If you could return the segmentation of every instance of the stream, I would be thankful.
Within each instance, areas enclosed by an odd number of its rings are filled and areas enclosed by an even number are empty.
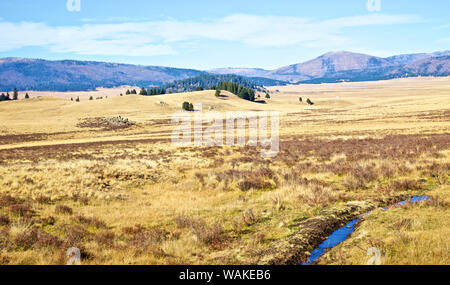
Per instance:
[[[367,213],[363,214],[353,220],[345,225],[344,227],[340,228],[335,231],[323,242],[315,249],[311,253],[310,257],[309,257],[307,262],[302,262],[301,265],[312,265],[317,260],[328,250],[334,247],[343,242],[348,238],[350,234],[354,232],[356,224],[365,216],[372,212]],[[415,196],[410,199],[402,201],[390,206],[390,207],[403,205],[408,202],[415,203],[420,202],[426,200],[430,198],[429,196]],[[388,207],[382,209],[387,210],[390,208]]]

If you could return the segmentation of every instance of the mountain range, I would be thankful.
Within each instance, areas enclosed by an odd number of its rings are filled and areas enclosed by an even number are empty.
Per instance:
[[[386,58],[377,57],[364,54],[343,51],[327,53],[317,58],[303,63],[295,64],[273,70],[269,70],[246,68],[227,68],[210,70],[209,72],[220,74],[233,74],[245,76],[249,75],[287,81],[291,83],[317,83],[328,82],[378,80],[402,77],[421,76],[446,76],[450,75],[450,51],[430,53],[411,54],[399,55]]]
[[[286,82],[291,83],[314,83],[356,81],[371,81],[405,77],[426,76],[450,76],[450,51],[399,55],[383,58],[364,54],[342,51],[327,53],[312,60],[279,68],[274,70],[267,70],[255,68],[219,68],[206,71],[156,66],[147,66],[99,62],[69,60],[51,61],[40,59],[10,58],[0,59],[0,92],[14,89],[25,90],[70,91],[92,90],[98,87],[114,87],[122,85],[148,86],[155,85],[160,85],[178,80],[194,77],[204,74],[232,74],[247,77],[259,82],[278,83]],[[261,80],[265,78],[273,80]]]

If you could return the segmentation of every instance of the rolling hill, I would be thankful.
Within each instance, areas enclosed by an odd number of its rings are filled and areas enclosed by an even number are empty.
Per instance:
[[[394,56],[386,58],[377,57],[363,54],[342,51],[340,52],[331,52],[309,61],[279,68],[271,71],[259,69],[243,68],[230,68],[210,70],[209,72],[214,72],[222,74],[229,73],[241,75],[245,76],[249,74],[257,73],[259,77],[264,77],[279,80],[288,81],[292,83],[319,83],[328,82],[378,80],[406,77],[423,76],[445,76],[450,75],[449,61],[450,51],[430,53],[408,54]]]
[[[21,90],[52,91],[77,91],[92,90],[98,87],[114,87],[122,85],[134,85],[139,86],[158,85],[179,79],[183,79],[196,76],[205,73],[198,70],[173,68],[154,66],[140,66],[134,65],[99,62],[90,62],[70,60],[56,61],[50,61],[38,59],[10,58],[0,59],[0,90],[11,90],[16,87]]]
[[[312,60],[279,68],[274,70],[267,70],[255,68],[221,68],[205,71],[155,66],[146,66],[100,62],[77,61],[73,60],[51,61],[39,59],[10,58],[0,59],[0,91],[10,91],[14,88],[21,90],[48,91],[79,91],[94,90],[100,87],[110,88],[125,85],[143,86],[162,85],[177,81],[209,74],[222,75],[237,75],[245,77],[257,86],[283,85],[287,83],[320,83],[329,82],[386,80],[386,79],[423,76],[450,76],[450,51],[430,53],[406,54],[383,58],[364,54],[341,51],[327,53]]]

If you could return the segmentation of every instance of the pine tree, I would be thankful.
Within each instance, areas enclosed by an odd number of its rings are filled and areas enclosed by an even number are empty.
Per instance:
[[[189,106],[189,111],[194,111],[194,107],[192,103],[190,103]]]
[[[148,94],[145,88],[143,86],[140,91],[139,95],[147,96]]]
[[[6,97],[4,93],[3,92],[0,96],[0,102],[5,100]]]
[[[11,100],[9,92],[7,92],[5,99],[5,101],[7,101]]]
[[[313,105],[314,105],[314,103],[308,98],[306,102],[308,103],[306,104]]]
[[[130,90],[127,90],[126,93],[126,95],[130,95],[131,94]]]
[[[302,102],[303,102],[303,101],[302,97],[299,97],[299,101]]]
[[[218,97],[221,95],[221,91],[218,89],[216,89],[215,96]]]
[[[136,95],[137,93],[135,89],[134,88],[131,92],[131,94],[132,94]]]
[[[270,99],[271,98],[269,94],[270,93],[266,93],[266,94],[265,98],[268,99]]]
[[[80,102],[80,98],[78,96],[75,101],[78,102]]]
[[[16,88],[14,88],[13,95],[13,100],[18,100],[18,92]]]
[[[90,95],[89,100],[93,100],[93,96],[91,96]]]
[[[29,99],[30,98],[27,92],[25,95],[25,99]]]

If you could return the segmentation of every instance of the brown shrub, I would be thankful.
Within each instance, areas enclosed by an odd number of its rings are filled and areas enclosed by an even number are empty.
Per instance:
[[[57,205],[55,208],[55,213],[60,214],[67,214],[71,215],[73,212],[72,208],[69,207],[64,205]]]
[[[357,164],[352,168],[351,173],[351,175],[356,179],[365,183],[371,182],[377,179],[379,175],[378,174],[377,172],[374,164],[370,165],[363,166],[359,164]]]
[[[263,177],[271,179],[274,177],[274,171],[268,168],[264,167],[260,168],[260,169],[253,173],[255,177]]]
[[[252,225],[258,222],[258,220],[259,220],[255,214],[254,214],[252,209],[249,209],[243,213],[242,216],[242,220],[243,224],[247,225],[248,226]]]
[[[35,228],[30,229],[32,230],[28,230],[21,233],[16,236],[14,240],[14,244],[17,246],[15,247],[26,250],[32,248],[34,244],[38,241],[38,230]]]
[[[47,196],[42,195],[38,197],[37,196],[36,200],[38,203],[45,204],[51,204],[52,202],[51,198]]]
[[[199,223],[201,223],[201,221],[195,219],[184,215],[180,215],[176,217],[175,217],[174,221],[178,228],[182,229],[183,228],[194,228]]]
[[[258,177],[254,177],[252,178],[248,178],[241,181],[237,184],[237,187],[242,191],[248,191],[252,189],[257,190],[272,188],[273,186],[270,182],[266,182],[262,179]]]
[[[366,184],[362,181],[354,178],[355,177],[349,176],[351,177],[346,177],[342,184],[346,189],[353,190],[364,189],[366,188]]]
[[[0,214],[0,226],[4,226],[9,224],[10,222],[10,220],[8,216],[3,214]]]
[[[409,179],[406,179],[402,180],[398,180],[391,182],[389,186],[392,190],[396,191],[409,190],[414,190],[421,189],[422,187],[418,181]]]
[[[114,241],[115,235],[113,232],[109,231],[102,231],[98,233],[97,234],[95,237],[96,242],[99,244],[105,245],[108,246],[112,246],[114,245]]]
[[[16,204],[20,204],[24,201],[18,198],[13,197],[9,195],[1,195],[0,198],[0,207],[5,207],[10,206]]]
[[[194,228],[194,233],[198,240],[199,241],[213,248],[217,249],[221,247],[226,240],[226,236],[224,235],[224,231],[222,226],[218,223],[216,223],[211,226],[207,226],[206,224],[201,224]]]
[[[379,166],[379,168],[381,175],[385,178],[391,178],[395,176],[396,172],[396,171],[390,164],[384,163]]]
[[[66,242],[70,247],[75,246],[73,247],[77,247],[84,242],[91,240],[92,236],[92,234],[84,227],[80,225],[74,225],[70,226],[64,226],[63,230],[65,231],[66,235]]]
[[[135,247],[143,249],[150,247],[153,247],[158,244],[168,239],[168,238],[170,234],[166,229],[158,227],[154,227],[147,230],[138,232],[130,237],[128,239],[129,244]]]
[[[88,226],[93,226],[96,228],[107,228],[107,226],[105,222],[97,218],[93,217],[87,217],[80,215],[77,216],[73,218],[75,221]]]
[[[63,243],[64,242],[57,237],[43,231],[38,231],[38,237],[34,245],[35,248],[54,247],[60,247]]]
[[[311,206],[326,205],[327,205],[336,201],[339,200],[339,195],[336,195],[330,188],[321,186],[321,185],[314,184],[309,186],[308,187],[305,192],[299,195],[299,199],[307,204]]]
[[[135,226],[131,227],[126,227],[122,228],[122,232],[127,235],[134,235],[142,233],[145,231],[145,228],[141,226],[143,225],[137,224]]]
[[[40,219],[43,226],[48,225],[54,225],[56,221],[56,219],[52,216],[47,216],[49,217],[45,217]]]
[[[33,216],[34,212],[30,206],[29,205],[21,204],[17,204],[9,206],[8,210],[12,213],[16,214],[22,217],[29,217]]]

